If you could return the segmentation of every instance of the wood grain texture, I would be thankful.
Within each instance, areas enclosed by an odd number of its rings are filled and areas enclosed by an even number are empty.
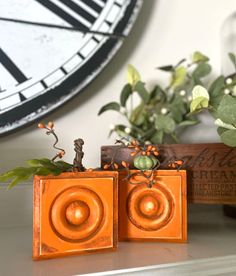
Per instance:
[[[101,252],[109,250],[113,251],[117,248],[118,234],[118,172],[113,172],[94,171],[92,172],[78,172],[64,173],[58,176],[35,176],[34,181],[34,208],[33,231],[33,259],[35,260],[52,258],[69,255],[80,254],[85,254],[95,252]]]
[[[154,177],[155,184],[150,188],[147,187],[147,183],[134,185],[127,181],[125,172],[120,172],[119,177],[119,240],[138,241],[157,241],[180,242],[186,242],[187,238],[187,206],[186,202],[187,198],[186,187],[186,172],[182,170],[181,171],[171,170],[159,170],[155,172]],[[137,183],[146,179],[140,175],[135,177]],[[132,170],[131,173],[137,172],[137,170]]]
[[[192,203],[226,204],[236,204],[236,148],[231,148],[221,143],[213,143],[211,144],[181,144],[159,145],[161,169],[168,169],[168,162],[173,159],[180,159],[184,161],[184,164],[182,168],[188,171],[187,177],[188,193],[188,201]],[[110,162],[111,158],[114,157],[114,161],[119,164],[124,160],[131,163],[131,167],[133,167],[131,153],[132,149],[120,146],[103,146],[101,149],[101,165],[103,165]]]

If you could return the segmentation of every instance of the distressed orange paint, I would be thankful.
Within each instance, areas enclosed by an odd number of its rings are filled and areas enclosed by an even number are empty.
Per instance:
[[[58,257],[67,255],[97,252],[101,252],[105,250],[114,250],[117,248],[118,212],[117,186],[118,180],[118,172],[92,171],[94,172],[76,172],[64,173],[58,176],[35,176],[34,181],[34,210],[33,233],[33,260]]]
[[[187,213],[186,190],[186,171],[168,170],[156,170],[153,178],[156,183],[149,189],[146,184],[140,184],[134,185],[130,183],[125,179],[126,175],[124,172],[120,172],[119,177],[119,240],[154,241],[183,242],[187,241]],[[139,175],[132,178],[132,183],[145,181],[144,177]],[[137,170],[132,170],[131,173],[137,172]]]

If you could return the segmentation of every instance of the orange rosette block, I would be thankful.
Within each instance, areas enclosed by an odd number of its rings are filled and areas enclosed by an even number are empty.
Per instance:
[[[97,252],[101,252],[107,250],[115,250],[117,247],[118,233],[118,203],[117,194],[118,172],[90,171],[85,172],[76,172],[64,173],[58,176],[35,176],[34,183],[34,209],[33,232],[33,260],[58,257],[68,255]]]
[[[151,188],[147,186],[147,179],[139,174],[133,177],[128,182],[126,172],[120,172],[119,177],[119,240],[122,241],[130,240],[139,241],[156,241],[179,242],[186,242],[187,238],[187,213],[186,190],[186,171],[168,170],[158,170],[154,172],[153,177],[154,184]],[[138,172],[137,170],[130,170],[131,174]],[[146,170],[145,174],[149,174],[151,172]]]

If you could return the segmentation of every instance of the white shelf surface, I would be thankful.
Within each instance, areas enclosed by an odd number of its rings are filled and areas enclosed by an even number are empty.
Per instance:
[[[91,275],[236,275],[236,220],[224,216],[220,206],[204,206],[196,205],[190,207],[188,229],[189,238],[187,244],[160,243],[147,243],[127,242],[119,243],[118,251],[110,253],[95,254],[82,256],[74,256],[50,260],[38,261],[32,261],[31,257],[32,247],[32,227],[28,226],[15,227],[11,228],[0,228],[0,275],[6,276],[23,275],[42,276],[49,275],[55,276],[82,275],[86,274]]]

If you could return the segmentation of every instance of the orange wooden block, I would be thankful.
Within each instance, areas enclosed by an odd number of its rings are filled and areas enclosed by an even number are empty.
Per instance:
[[[154,174],[154,178],[155,184],[149,189],[146,184],[131,184],[125,179],[126,175],[124,172],[120,172],[119,179],[119,240],[155,241],[184,242],[187,240],[187,214],[186,191],[186,171],[166,170],[157,170]],[[146,179],[142,176],[135,176],[132,180],[132,182],[140,182]],[[132,170],[131,173],[137,172],[137,170]]]
[[[117,194],[118,172],[97,171],[95,172],[64,173],[58,176],[35,176],[34,183],[34,210],[33,233],[33,259],[37,260],[75,254],[98,252],[106,250],[114,250],[117,248],[118,224],[118,205]]]

